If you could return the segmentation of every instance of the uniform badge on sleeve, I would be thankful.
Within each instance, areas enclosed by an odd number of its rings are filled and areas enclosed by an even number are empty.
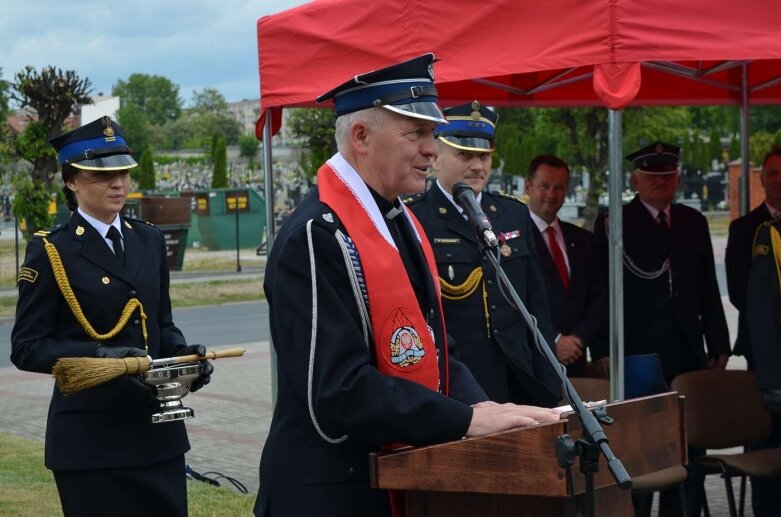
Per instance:
[[[19,271],[18,277],[18,281],[26,281],[32,283],[36,281],[38,275],[37,271],[31,268],[27,267],[21,267]]]

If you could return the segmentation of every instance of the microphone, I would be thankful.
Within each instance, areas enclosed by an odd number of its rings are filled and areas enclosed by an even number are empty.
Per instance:
[[[473,189],[466,184],[460,182],[453,185],[452,194],[459,206],[461,206],[467,215],[468,221],[474,230],[489,248],[499,247],[499,243],[492,229],[490,222],[478,203]]]

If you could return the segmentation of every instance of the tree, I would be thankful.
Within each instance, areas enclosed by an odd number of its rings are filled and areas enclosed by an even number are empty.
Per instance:
[[[224,114],[227,112],[227,103],[224,96],[217,89],[206,87],[200,91],[194,91],[192,96],[193,104],[192,111],[199,113]]]
[[[150,124],[161,126],[170,121],[177,120],[181,115],[183,102],[179,96],[179,86],[163,76],[135,73],[129,76],[127,80],[120,80],[112,87],[112,95],[120,97],[123,106],[135,106],[143,112]]]
[[[134,156],[138,157],[150,144],[151,125],[144,111],[136,105],[128,104],[120,108],[117,113],[118,121],[122,128],[123,135]]]
[[[303,144],[306,149],[302,156],[301,167],[306,177],[314,177],[322,163],[336,152],[335,135],[334,125],[336,117],[332,109],[296,109],[292,110],[289,120],[291,132],[295,137],[303,138]]]
[[[724,153],[721,141],[721,138],[719,133],[715,127],[713,127],[710,132],[709,153],[709,162],[715,159],[720,163],[724,161]]]
[[[137,182],[137,188],[140,190],[154,190],[156,187],[156,178],[154,166],[153,150],[151,146],[147,146],[140,158],[139,166],[135,170],[135,178]]]
[[[33,67],[27,66],[23,71],[16,74],[13,84],[12,98],[18,102],[21,108],[30,107],[37,113],[39,126],[36,130],[36,135],[42,139],[43,143],[62,134],[64,122],[71,114],[77,104],[91,104],[89,94],[91,83],[88,78],[80,79],[74,70],[63,71],[54,67],[45,67],[38,73]],[[57,169],[56,154],[52,153],[40,153],[30,156],[21,155],[33,163],[32,177],[41,182],[47,190]]]
[[[770,151],[775,139],[775,134],[764,131],[758,131],[751,134],[749,141],[749,151],[750,161],[757,167],[761,166],[764,156]]]
[[[240,156],[243,157],[248,158],[251,163],[258,154],[259,150],[259,143],[254,135],[244,135],[239,138],[239,142]]]
[[[2,173],[2,168],[3,164],[11,160],[12,154],[12,149],[10,139],[10,132],[6,123],[9,112],[10,83],[2,79],[2,68],[0,68],[0,173]]]
[[[223,138],[219,138],[218,140],[213,159],[213,167],[212,188],[224,188],[228,187],[227,166],[227,154],[226,143]]]

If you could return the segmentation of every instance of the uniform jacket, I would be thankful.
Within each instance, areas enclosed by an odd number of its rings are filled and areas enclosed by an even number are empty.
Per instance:
[[[750,268],[748,280],[746,302],[746,327],[748,332],[750,352],[760,389],[781,389],[781,276],[781,232],[781,218],[761,224],[757,230],[754,246],[754,258]]]
[[[682,332],[685,343],[702,369],[706,364],[706,355],[703,345],[703,336],[707,345],[708,356],[717,357],[730,351],[727,325],[716,279],[713,251],[706,219],[700,212],[683,205],[673,204],[671,208],[669,254],[671,265],[671,279],[666,273],[653,280],[639,278],[624,265],[624,346],[626,355],[659,353],[666,378],[681,372],[681,352],[670,337]],[[637,196],[623,207],[623,234],[624,254],[638,267],[647,272],[654,272],[660,269],[668,253],[662,230]],[[607,217],[603,213],[595,223],[595,240],[600,260],[606,276],[608,269]]]
[[[752,262],[752,251],[754,247],[754,239],[758,229],[763,223],[771,219],[771,215],[764,202],[762,204],[747,214],[732,221],[729,228],[729,233],[725,257],[727,282],[730,301],[739,310],[738,327],[738,333],[733,352],[737,355],[750,356],[749,336],[747,322],[747,294],[749,274]]]
[[[271,335],[278,359],[278,399],[260,465],[260,487],[254,514],[271,517],[301,515],[362,517],[389,515],[388,492],[369,488],[369,453],[388,443],[419,445],[456,440],[465,435],[472,417],[470,404],[488,399],[466,368],[451,358],[448,364],[450,398],[406,379],[384,376],[376,369],[370,326],[367,332],[353,286],[361,282],[347,265],[372,259],[345,254],[346,231],[335,212],[320,201],[316,188],[301,203],[282,227],[271,251],[264,278],[264,290],[269,303]],[[439,332],[437,348],[444,346],[444,334]],[[440,363],[440,378],[444,379],[444,364]]]
[[[593,236],[590,232],[572,224],[559,220],[561,231],[570,268],[570,288],[565,289],[544,238],[537,227],[533,224],[536,248],[540,261],[550,307],[554,334],[575,335],[579,337],[590,351],[593,360],[607,356],[608,352],[604,337],[604,328],[607,324],[607,292],[604,280],[595,252]],[[567,366],[569,376],[581,376],[585,375],[586,355],[585,351],[578,361]]]
[[[87,320],[98,333],[106,333],[115,326],[127,301],[135,297],[141,301],[147,317],[149,353],[153,358],[172,356],[186,344],[181,332],[173,323],[168,289],[169,278],[163,234],[156,228],[136,220],[122,218],[126,265],[122,266],[102,237],[78,212],[74,212],[69,221],[53,229],[45,238],[57,248],[70,284]],[[46,466],[54,470],[70,470],[127,467],[153,464],[176,457],[190,449],[182,422],[151,424],[150,417],[160,406],[151,394],[129,383],[125,376],[96,387],[65,397],[55,387],[49,409],[46,436]],[[42,238],[34,237],[29,241],[20,276],[16,319],[12,334],[12,362],[21,370],[50,374],[56,359],[63,357],[94,357],[97,342],[89,337],[74,316],[56,284]],[[144,347],[139,316],[137,310],[124,329],[104,345]]]
[[[433,247],[441,280],[455,286],[463,285],[474,268],[483,267],[483,283],[469,296],[460,300],[443,299],[446,327],[457,343],[455,356],[466,364],[492,400],[550,406],[560,400],[560,383],[548,360],[535,349],[533,339],[522,317],[506,301],[498,289],[494,268],[481,256],[474,230],[435,183],[426,193],[409,200],[408,204],[423,226]],[[532,223],[526,206],[515,198],[483,191],[481,205],[497,236],[504,234],[507,241],[500,264],[530,313],[537,318],[539,329],[551,347],[555,346],[548,305],[534,242]],[[487,293],[487,302],[483,302],[483,286]]]

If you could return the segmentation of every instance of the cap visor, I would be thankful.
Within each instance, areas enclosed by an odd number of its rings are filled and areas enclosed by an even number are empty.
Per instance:
[[[405,104],[383,105],[383,108],[393,111],[401,115],[436,122],[444,125],[448,122],[438,105],[433,102],[414,102],[416,103]]]
[[[644,174],[653,175],[670,175],[679,173],[678,169],[666,170],[661,171],[659,170],[649,170],[637,168],[636,171]]]
[[[92,159],[84,160],[71,164],[73,167],[84,170],[105,171],[119,170],[133,168],[139,164],[128,154],[115,154],[117,155],[104,156]]]
[[[449,135],[447,136],[440,136],[439,139],[449,146],[463,150],[479,152],[493,152],[495,149],[492,141],[486,139],[473,137],[458,137]]]

